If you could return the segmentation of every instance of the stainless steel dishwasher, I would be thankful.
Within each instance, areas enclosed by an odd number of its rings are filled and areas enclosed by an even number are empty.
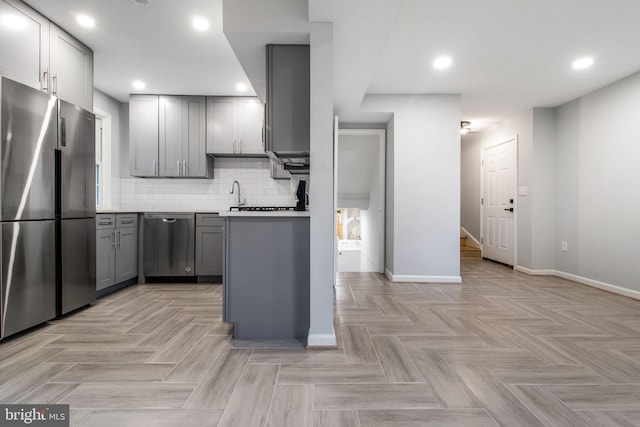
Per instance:
[[[143,234],[144,242],[144,276],[194,276],[195,252],[195,214],[175,213],[145,213]]]

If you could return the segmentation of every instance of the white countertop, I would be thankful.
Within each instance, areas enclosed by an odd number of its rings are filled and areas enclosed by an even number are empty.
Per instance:
[[[311,216],[309,211],[226,211],[218,213],[222,217],[228,216],[229,217],[309,217]]]
[[[213,214],[217,214],[220,212],[217,210],[197,210],[191,209],[187,210],[173,209],[106,209],[102,210],[97,210],[95,214],[109,214],[132,213],[192,213]]]

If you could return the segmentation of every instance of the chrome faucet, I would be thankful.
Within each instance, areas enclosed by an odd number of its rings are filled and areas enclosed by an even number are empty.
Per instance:
[[[241,206],[244,205],[246,200],[245,201],[241,201],[240,189],[240,185],[238,181],[236,180],[233,181],[230,191],[230,195],[234,193],[234,188],[237,184],[237,206]]]

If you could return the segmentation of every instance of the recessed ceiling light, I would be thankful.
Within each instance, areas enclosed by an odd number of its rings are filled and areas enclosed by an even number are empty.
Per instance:
[[[198,16],[193,18],[192,23],[193,27],[198,31],[199,31],[203,32],[208,30],[210,26],[209,22],[206,18]]]
[[[591,67],[594,63],[594,62],[593,58],[589,57],[584,57],[574,61],[572,65],[573,69],[580,70],[585,69]]]
[[[448,68],[450,67],[452,63],[452,59],[450,57],[446,56],[442,56],[437,58],[433,61],[433,66],[435,69],[439,69],[439,70]]]
[[[95,27],[95,23],[94,19],[87,15],[81,14],[76,17],[76,19],[77,23],[83,27],[87,28],[91,28]]]
[[[146,85],[143,81],[137,80],[136,80],[132,82],[132,85],[135,89],[140,90],[144,89],[146,86]]]
[[[12,30],[23,30],[27,28],[28,24],[27,20],[23,17],[17,14],[12,13],[2,14],[2,16],[0,19],[2,26],[8,28]]]
[[[244,92],[248,90],[248,88],[247,84],[243,83],[237,83],[236,86],[236,90],[240,92]]]
[[[461,121],[460,124],[460,131],[461,135],[464,135],[470,132],[471,130],[470,125],[472,124],[468,121]]]

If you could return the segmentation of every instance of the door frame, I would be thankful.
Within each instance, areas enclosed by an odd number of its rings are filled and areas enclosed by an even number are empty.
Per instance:
[[[353,135],[378,136],[378,156],[379,162],[378,166],[380,171],[379,183],[381,194],[381,203],[379,215],[378,226],[379,237],[378,272],[384,274],[385,268],[385,232],[386,208],[386,129],[378,128],[365,129],[361,128],[356,128],[342,129],[337,130],[339,135]],[[335,220],[335,212],[337,212],[337,163],[339,139],[337,139],[335,149],[336,162],[335,177],[335,197],[336,203],[334,211],[334,222]],[[337,236],[335,252],[337,257]],[[335,270],[338,271],[336,259],[336,265]]]
[[[515,194],[514,195],[514,205],[513,226],[512,235],[513,257],[513,264],[511,268],[514,269],[517,265],[517,233],[518,215],[519,211],[518,206],[518,195],[519,191],[518,186],[518,181],[519,147],[519,141],[518,134],[515,135],[506,139],[503,139],[498,142],[493,142],[481,148],[481,156],[480,179],[481,184],[480,199],[480,219],[481,255],[484,259],[484,204],[483,202],[485,190],[484,175],[484,159],[485,150],[509,143],[514,142],[515,147],[514,181]]]

